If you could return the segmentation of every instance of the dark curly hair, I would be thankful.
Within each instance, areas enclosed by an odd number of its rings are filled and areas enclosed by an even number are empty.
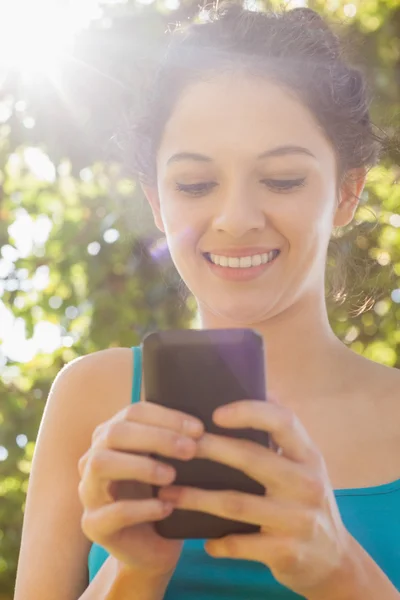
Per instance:
[[[337,155],[338,175],[343,175],[350,169],[358,167],[371,167],[377,163],[382,146],[380,137],[374,130],[369,117],[369,102],[365,79],[361,71],[347,64],[342,56],[342,48],[338,37],[314,10],[306,8],[298,8],[276,12],[253,12],[233,3],[222,3],[219,8],[208,12],[208,21],[175,28],[170,36],[168,45],[151,82],[142,97],[142,108],[129,132],[129,170],[144,183],[154,184],[156,180],[156,153],[163,129],[182,90],[189,84],[214,74],[230,72],[269,78],[292,90],[312,112],[327,134]]]
[[[248,10],[237,4],[224,2],[218,7],[202,8],[208,19],[201,21],[199,17],[193,22],[183,27],[179,24],[170,34],[161,59],[141,97],[141,105],[136,107],[133,121],[121,140],[128,171],[143,184],[154,185],[157,181],[156,158],[164,127],[183,89],[192,82],[204,80],[220,73],[232,73],[240,75],[268,78],[285,87],[310,109],[333,146],[337,159],[337,186],[348,176],[350,169],[361,168],[367,170],[377,163],[383,150],[385,137],[371,123],[369,113],[370,98],[367,91],[366,79],[361,71],[348,63],[344,56],[344,48],[338,36],[319,14],[308,8],[282,9],[278,12],[271,10],[260,12]],[[333,239],[330,249],[336,279],[331,286],[331,295],[338,300],[345,300],[345,277],[337,278],[338,271],[343,274],[343,267],[350,257],[339,250]]]

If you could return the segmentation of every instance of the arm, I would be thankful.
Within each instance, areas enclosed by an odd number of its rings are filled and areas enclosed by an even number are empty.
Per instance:
[[[87,578],[87,558],[91,543],[84,535],[81,528],[82,507],[78,494],[79,475],[77,462],[90,445],[92,434],[97,425],[106,420],[129,403],[129,396],[132,374],[132,361],[130,349],[117,348],[94,353],[69,363],[57,376],[53,383],[41,422],[30,475],[18,565],[14,600],[78,600],[100,600],[129,599],[158,600],[163,597],[164,581],[150,583],[143,580],[143,576],[128,570],[111,557],[105,563],[89,586]]]
[[[378,599],[391,600],[400,600],[400,592],[396,589],[388,578],[371,557],[351,535],[350,539],[351,557],[346,563],[339,573],[324,585],[324,589],[318,589],[306,596],[307,600],[374,600]]]
[[[170,578],[164,578],[147,580],[143,575],[122,564],[113,556],[109,556],[87,589],[78,600],[162,600]]]

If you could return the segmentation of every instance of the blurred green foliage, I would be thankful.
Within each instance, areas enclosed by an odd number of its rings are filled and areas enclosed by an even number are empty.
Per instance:
[[[0,347],[2,366],[0,385],[0,600],[12,598],[19,547],[23,510],[35,440],[50,385],[62,366],[76,357],[108,347],[136,345],[152,329],[189,326],[194,314],[194,302],[183,298],[180,281],[156,233],[141,192],[119,164],[110,141],[124,113],[135,100],[135,74],[152,62],[168,24],[193,18],[198,9],[197,3],[185,1],[176,10],[168,10],[161,0],[152,3],[116,2],[104,5],[107,27],[99,23],[79,35],[73,57],[63,62],[62,90],[46,78],[29,87],[15,72],[4,80],[0,96],[0,106],[8,105],[10,114],[0,122],[0,274],[0,295],[5,307],[25,323],[27,339],[41,321],[61,327],[61,345],[55,351],[38,353],[26,362],[12,361]],[[350,249],[355,260],[341,303],[329,302],[330,319],[337,335],[355,351],[390,366],[400,367],[400,175],[398,147],[394,146],[380,165],[371,171],[357,216],[358,227],[337,234]],[[391,133],[400,125],[400,0],[366,0],[351,3],[337,0],[315,0],[308,5],[345,26],[345,41],[357,64],[363,65],[375,95],[371,109],[374,121]],[[48,237],[35,235],[31,251],[22,256],[17,255],[14,225],[22,216],[31,221],[32,232],[37,224],[48,228]],[[34,118],[35,127],[27,129],[23,124],[27,116]],[[38,163],[48,167],[38,173]]]

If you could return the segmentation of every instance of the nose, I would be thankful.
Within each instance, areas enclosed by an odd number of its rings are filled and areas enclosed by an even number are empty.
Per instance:
[[[242,187],[237,187],[236,190],[222,191],[222,196],[220,201],[216,200],[216,211],[213,220],[212,229],[217,232],[223,232],[234,238],[241,238],[247,233],[253,230],[261,230],[265,228],[265,224],[266,216],[256,198],[252,196],[251,192],[247,191]]]

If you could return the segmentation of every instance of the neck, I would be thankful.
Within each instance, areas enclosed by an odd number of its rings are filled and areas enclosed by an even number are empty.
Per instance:
[[[267,389],[276,394],[281,403],[296,409],[301,406],[328,401],[346,385],[346,374],[351,375],[349,364],[356,355],[347,348],[334,334],[329,324],[324,297],[320,299],[306,297],[283,312],[262,322],[249,325],[225,321],[219,316],[200,311],[202,328],[250,327],[255,329],[263,336],[266,352],[266,369]]]

